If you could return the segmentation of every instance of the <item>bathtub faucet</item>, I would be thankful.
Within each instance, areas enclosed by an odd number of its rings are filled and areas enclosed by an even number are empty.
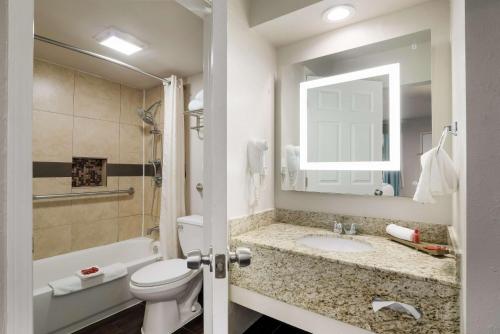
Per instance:
[[[154,231],[160,232],[159,231],[160,227],[158,226],[160,225],[156,226],[155,226],[147,229],[147,235],[151,235],[153,232]]]

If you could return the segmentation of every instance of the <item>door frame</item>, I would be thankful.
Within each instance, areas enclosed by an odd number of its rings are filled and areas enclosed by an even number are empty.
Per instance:
[[[33,47],[34,0],[0,0],[3,13],[0,32],[0,52],[2,52],[0,63],[5,71],[2,75],[0,86],[0,126],[2,130],[0,134],[0,212],[2,223],[0,236],[2,247],[0,290],[3,300],[0,304],[3,319],[0,320],[0,331],[7,333],[33,333],[33,312],[32,206],[32,115]]]
[[[227,0],[213,0],[212,5],[212,14],[207,16],[204,27],[205,35],[204,41],[205,47],[204,65],[205,113],[204,120],[205,124],[204,143],[204,197],[203,201],[204,231],[204,247],[203,252],[207,253],[211,247],[214,254],[227,254],[228,243],[227,214],[227,23],[228,5]],[[229,302],[228,271],[225,278],[215,279],[214,272],[210,272],[208,267],[204,265],[204,334],[228,334],[228,306]]]

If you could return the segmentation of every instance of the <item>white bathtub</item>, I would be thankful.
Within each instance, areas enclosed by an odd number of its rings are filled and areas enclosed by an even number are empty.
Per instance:
[[[138,303],[129,292],[129,284],[130,276],[141,267],[159,260],[158,243],[149,238],[142,237],[124,241],[34,261],[33,267],[34,287],[34,334],[57,333],[70,333]],[[78,292],[62,296],[52,296],[52,289],[48,286],[48,282],[72,275],[79,269],[94,265],[105,266],[118,262],[125,264],[128,269],[128,276]]]

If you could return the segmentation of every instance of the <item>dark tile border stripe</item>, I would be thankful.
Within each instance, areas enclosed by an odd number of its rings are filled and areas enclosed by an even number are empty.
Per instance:
[[[72,177],[72,163],[62,162],[33,162],[33,178],[60,177]],[[143,164],[107,164],[107,176],[143,176]],[[153,169],[151,165],[145,165],[144,176],[154,176]]]
[[[54,177],[72,177],[72,163],[58,162],[33,162],[33,178]]]

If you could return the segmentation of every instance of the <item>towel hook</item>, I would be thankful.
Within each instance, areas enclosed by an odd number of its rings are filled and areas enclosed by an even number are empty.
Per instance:
[[[448,134],[450,134],[454,136],[457,136],[458,134],[458,122],[454,121],[451,125],[447,125],[443,127],[443,131],[439,141],[438,147],[436,151],[437,154],[441,148],[444,144],[446,138]]]

